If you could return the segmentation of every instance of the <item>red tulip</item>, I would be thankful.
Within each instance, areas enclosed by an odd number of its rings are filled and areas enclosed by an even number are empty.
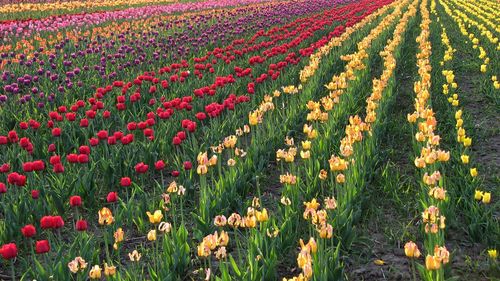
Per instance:
[[[192,163],[190,161],[186,161],[182,164],[184,165],[184,169],[187,170],[191,170],[192,168]]]
[[[179,137],[175,136],[173,139],[173,144],[176,145],[180,145],[182,141]]]
[[[183,131],[181,131],[177,133],[177,138],[178,136],[181,140],[185,140],[186,138],[186,133]]]
[[[33,167],[32,162],[25,162],[24,164],[23,162],[22,168],[23,166],[23,171],[26,172],[31,172],[33,171]]]
[[[8,138],[11,143],[17,143],[19,140],[19,138],[16,131],[9,131],[8,134]]]
[[[61,162],[60,158],[61,160],[60,156],[56,155],[52,156],[51,155],[49,162],[52,166],[53,165],[60,163]]]
[[[39,191],[37,190],[31,190],[31,193],[32,199],[36,199],[35,200],[39,198]]]
[[[84,118],[80,120],[80,127],[87,127],[89,126],[89,122],[88,119]]]
[[[97,146],[99,143],[99,139],[95,138],[91,138],[89,141],[90,145],[93,146]]]
[[[53,172],[56,173],[63,173],[64,171],[64,166],[60,163],[56,163],[53,167]]]
[[[33,170],[36,171],[43,171],[45,169],[45,165],[43,161],[41,160],[36,160],[32,162]]]
[[[76,223],[76,230],[79,231],[86,231],[88,226],[87,225],[87,221],[85,220],[78,220]]]
[[[86,154],[79,154],[78,157],[78,163],[82,164],[84,163],[88,163],[89,161],[89,156]]]
[[[146,173],[149,167],[149,166],[145,164],[142,162],[141,162],[135,165],[135,171],[140,174]]]
[[[113,136],[114,136],[116,140],[120,140],[122,139],[124,135],[121,131],[118,131],[114,133]]]
[[[158,170],[163,170],[165,168],[165,164],[163,160],[158,160],[155,164],[155,169]]]
[[[67,161],[70,163],[77,163],[78,161],[78,155],[73,153],[69,154],[67,156]]]
[[[64,225],[64,221],[61,216],[54,216],[53,218],[56,230],[58,228],[62,228]]]
[[[52,129],[52,136],[57,137],[59,137],[61,134],[61,129],[59,128],[56,128]]]
[[[22,130],[25,130],[29,128],[27,127],[29,127],[27,122],[20,122],[20,123],[19,125]]]
[[[131,179],[128,177],[122,177],[120,181],[120,185],[123,187],[127,187],[131,185]]]
[[[7,244],[4,244],[0,249],[0,256],[1,254],[3,258],[7,260],[12,259],[16,257],[18,253],[17,247],[15,243],[11,243]]]
[[[7,192],[7,188],[5,184],[6,183],[0,182],[0,194],[2,194]]]
[[[54,221],[52,216],[45,216],[41,218],[40,223],[40,227],[43,229],[50,229],[55,227],[55,221]]]
[[[8,173],[7,180],[9,184],[12,184],[18,186],[24,186],[26,183],[26,176],[14,172],[9,174]]]
[[[90,154],[90,147],[88,146],[83,145],[79,147],[79,153],[82,154],[88,154],[86,155]]]
[[[171,172],[171,175],[174,177],[178,177],[180,174],[180,172],[176,170],[175,170]]]
[[[115,145],[117,142],[116,138],[113,136],[111,136],[107,138],[107,141],[108,145]]]
[[[30,225],[27,225],[22,228],[21,229],[22,235],[27,238],[30,238],[36,235],[36,229],[33,225],[29,224]]]
[[[51,143],[53,144],[49,144],[48,148],[48,152],[53,152],[57,149],[56,148],[55,144]]]
[[[0,173],[8,173],[10,170],[10,165],[8,163],[4,163],[1,167],[0,165]]]
[[[108,203],[113,203],[117,201],[118,199],[118,197],[117,192],[109,192],[107,196],[107,198],[106,198]]]
[[[200,112],[195,115],[198,120],[202,121],[206,119],[206,114],[204,112]]]
[[[100,139],[107,139],[108,137],[108,132],[104,130],[102,130],[97,133],[97,137]]]
[[[82,202],[82,200],[80,196],[71,196],[70,199],[70,206],[73,207],[77,207],[81,206]]]
[[[135,122],[131,122],[127,124],[127,130],[131,131],[137,129],[137,124]]]
[[[42,254],[46,253],[50,251],[50,245],[48,240],[39,240],[41,241],[36,241],[35,250],[36,253],[38,254]]]

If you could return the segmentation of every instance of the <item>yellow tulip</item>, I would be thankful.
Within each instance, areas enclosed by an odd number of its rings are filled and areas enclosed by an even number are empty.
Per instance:
[[[155,241],[157,237],[156,234],[156,230],[150,230],[147,235],[147,239],[150,241]]]
[[[255,213],[258,222],[264,222],[268,220],[268,214],[267,209],[264,208],[262,211],[257,211],[256,214]]]
[[[483,203],[488,204],[490,203],[491,199],[491,194],[490,192],[486,192],[483,194],[482,201]]]
[[[461,155],[461,160],[463,164],[468,164],[469,162],[469,156],[467,155]]]
[[[108,266],[108,264],[106,263],[104,263],[104,272],[105,276],[114,276],[116,273],[116,266]]]
[[[478,200],[482,200],[482,199],[484,192],[483,192],[479,190],[475,190],[474,197],[474,199],[480,201]]]
[[[419,250],[417,245],[414,242],[410,241],[406,243],[404,247],[405,249],[405,255],[410,258],[419,258],[421,254]]]
[[[345,175],[341,173],[337,175],[336,178],[336,182],[341,184],[345,182]]]
[[[130,260],[134,262],[138,262],[141,259],[142,255],[136,250],[132,251],[134,252],[128,254]]]
[[[90,270],[89,275],[90,279],[99,279],[101,278],[101,274],[102,270],[99,265],[96,265]]]
[[[311,141],[305,140],[307,141],[302,141],[302,146],[303,150],[309,150],[311,147]]]
[[[488,255],[491,259],[496,260],[498,256],[498,253],[496,249],[492,249],[488,250]]]
[[[113,223],[114,222],[114,218],[112,213],[110,209],[105,207],[103,207],[98,213],[99,217],[98,221],[100,225],[105,225],[103,224],[109,225]]]
[[[475,177],[479,174],[478,173],[476,168],[471,168],[470,171],[470,175],[473,177]]]
[[[156,224],[160,223],[163,217],[162,211],[160,210],[155,210],[153,214],[152,215],[149,211],[146,213],[149,218],[150,223],[155,224]]]
[[[321,171],[320,169],[319,178],[322,180],[326,180],[328,176],[328,174],[326,170],[322,169]]]
[[[472,139],[468,137],[466,137],[463,139],[463,143],[465,147],[467,147],[471,146],[472,142]]]
[[[437,258],[433,256],[429,255],[427,255],[425,261],[425,263],[427,270],[436,270],[440,269],[441,265],[441,264]]]

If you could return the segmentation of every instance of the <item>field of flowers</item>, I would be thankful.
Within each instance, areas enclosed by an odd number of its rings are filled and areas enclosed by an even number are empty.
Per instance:
[[[497,196],[500,188],[500,3],[495,0],[138,0],[2,1],[0,10],[0,280],[464,280],[499,280],[500,204]]]

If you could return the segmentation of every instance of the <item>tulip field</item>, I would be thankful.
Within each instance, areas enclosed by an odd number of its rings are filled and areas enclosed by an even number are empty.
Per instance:
[[[500,246],[500,98],[500,2],[491,0],[100,0],[0,1],[0,280],[426,280],[500,280],[498,253]]]

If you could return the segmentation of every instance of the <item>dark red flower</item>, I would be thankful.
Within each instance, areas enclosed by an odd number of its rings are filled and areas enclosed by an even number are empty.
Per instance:
[[[56,173],[63,173],[64,171],[64,166],[60,163],[56,163],[53,167],[53,172]]]
[[[59,137],[61,134],[61,129],[59,128],[56,128],[52,129],[52,136],[57,137]]]
[[[79,153],[82,154],[88,154],[86,155],[90,154],[90,147],[88,146],[83,145],[79,147]]]
[[[55,222],[52,216],[45,216],[41,218],[40,223],[40,227],[43,229],[50,229],[55,227]]]
[[[36,199],[35,200],[39,198],[39,191],[37,190],[31,190],[31,193],[32,199]]]
[[[70,163],[77,163],[78,161],[78,155],[73,153],[69,154],[67,156],[67,161]]]
[[[20,123],[19,125],[22,130],[25,130],[29,128],[27,127],[29,127],[27,122],[20,122]]]
[[[39,240],[41,241],[36,241],[35,250],[36,253],[38,254],[42,254],[46,253],[50,251],[50,245],[48,240]]]
[[[80,196],[71,196],[70,199],[70,206],[75,207],[81,206],[82,202],[82,200]]]
[[[84,164],[82,163],[88,163],[89,161],[89,156],[86,154],[79,154],[78,157],[78,163]]]
[[[185,132],[183,131],[179,131],[177,134],[177,138],[178,136],[181,140],[185,140],[186,138],[187,137]]]
[[[56,148],[55,144],[51,143],[53,144],[49,144],[48,148],[48,152],[53,152],[57,149]]]
[[[56,155],[52,156],[51,155],[49,162],[52,166],[53,165],[60,163],[61,162],[60,158],[61,160],[60,156]]]
[[[89,142],[91,146],[97,146],[99,143],[99,139],[95,138],[91,138],[90,140],[89,138]]]
[[[165,164],[163,160],[157,160],[159,161],[155,162],[155,169],[158,170],[163,170],[165,168]]]
[[[11,143],[15,143],[19,141],[19,138],[16,131],[9,131],[8,134],[8,138]]]
[[[100,139],[107,139],[108,137],[108,132],[104,130],[102,130],[97,133],[97,137]]]
[[[146,173],[149,167],[149,166],[145,164],[142,162],[141,162],[135,165],[135,171],[140,174]]]
[[[23,162],[22,168],[23,166],[23,171],[26,172],[32,172],[33,170],[33,166],[32,162],[25,162],[24,164]]]
[[[180,145],[182,141],[179,137],[175,136],[173,139],[172,143],[175,145]]]
[[[205,120],[207,116],[206,115],[204,112],[200,112],[195,115],[197,119],[201,121]]]
[[[21,228],[22,235],[27,238],[30,238],[36,235],[36,227],[30,224]]]
[[[131,185],[131,179],[128,177],[122,177],[120,181],[120,185],[123,187],[127,187]]]
[[[0,256],[1,254],[3,258],[7,260],[12,259],[16,257],[18,253],[17,247],[15,243],[7,243],[9,244],[4,244],[0,249]]]
[[[117,201],[118,199],[118,197],[117,192],[109,192],[106,199],[108,203],[113,203]]]
[[[7,188],[5,184],[6,183],[0,182],[0,194],[2,194],[7,192]]]
[[[79,231],[86,231],[88,226],[87,225],[87,221],[85,220],[78,220],[76,223],[76,230]]]
[[[171,175],[174,177],[178,177],[180,174],[180,172],[176,170],[175,170],[171,172]]]
[[[33,170],[36,171],[43,171],[45,169],[45,165],[43,161],[41,160],[36,160],[32,162]]]
[[[53,218],[56,230],[58,228],[62,228],[64,225],[64,221],[61,216],[54,216]]]
[[[108,145],[115,145],[117,142],[116,138],[113,136],[111,136],[107,138],[107,141]]]
[[[84,118],[80,120],[80,127],[87,127],[89,126],[89,122],[88,119]]]
[[[135,122],[131,122],[127,124],[127,130],[131,131],[137,129],[137,124]]]
[[[8,173],[10,170],[10,165],[7,163],[5,163],[1,165],[0,168],[0,173]]]
[[[191,170],[192,168],[192,163],[190,161],[186,161],[182,164],[184,165],[184,169],[187,170]]]

